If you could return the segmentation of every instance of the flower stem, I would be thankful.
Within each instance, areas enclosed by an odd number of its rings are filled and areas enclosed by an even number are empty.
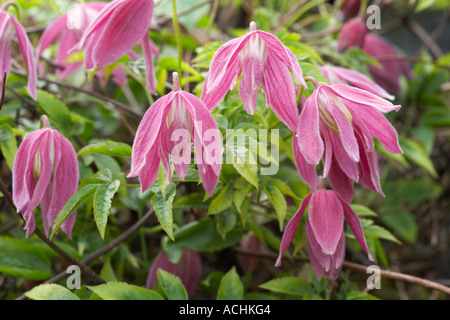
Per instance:
[[[16,11],[17,19],[20,23],[21,20],[20,15],[20,11],[19,7],[16,3],[12,1],[8,1],[3,5],[1,9],[6,12],[9,8],[10,6],[14,7],[15,11]]]
[[[180,30],[177,18],[177,13],[176,0],[172,0],[173,12],[173,25],[175,30],[177,42],[178,54],[178,73],[181,78],[182,76],[182,42]]]

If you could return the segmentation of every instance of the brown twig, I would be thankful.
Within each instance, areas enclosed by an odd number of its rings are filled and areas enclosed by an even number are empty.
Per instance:
[[[0,104],[0,110],[2,109],[4,102],[6,87],[6,82],[7,74],[5,71],[3,78],[2,86],[2,90]]]
[[[435,56],[437,58],[441,57],[443,54],[442,50],[440,48],[434,40],[422,27],[422,26],[413,20],[409,19],[408,18],[407,23],[408,27],[424,42],[424,44]]]
[[[405,274],[398,272],[387,270],[380,270],[380,276],[392,279],[416,284],[446,293],[448,295],[450,295],[450,287],[445,286],[439,283],[417,277]],[[241,254],[249,255],[265,259],[272,259],[274,262],[277,258],[277,254],[259,252],[255,251],[247,250],[240,248],[234,248],[234,251]],[[367,273],[367,266],[355,263],[344,261],[343,268],[362,273]],[[293,259],[300,262],[310,262],[310,259],[308,257],[294,256]]]

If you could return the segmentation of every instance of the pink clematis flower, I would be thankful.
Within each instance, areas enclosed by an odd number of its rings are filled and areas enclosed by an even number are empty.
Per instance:
[[[245,35],[227,42],[219,48],[212,59],[209,73],[205,81],[201,99],[207,106],[209,110],[213,110],[230,89],[234,88],[241,74],[243,75],[239,85],[240,96],[248,113],[253,115],[256,105],[258,90],[261,85],[265,94],[266,105],[272,108],[276,115],[291,129],[295,128],[298,115],[296,103],[296,92],[294,83],[289,69],[293,74],[296,82],[306,87],[298,60],[291,50],[286,47],[272,34],[256,30],[256,26],[253,21],[250,25],[250,32]]]
[[[26,223],[27,238],[35,229],[34,209],[40,204],[45,229],[48,235],[49,228],[53,227],[55,218],[66,202],[77,190],[79,178],[79,172],[76,152],[71,143],[56,130],[50,128],[46,115],[41,118],[43,128],[33,132],[26,136],[19,148],[14,160],[13,171],[13,200],[18,212],[21,212]],[[73,212],[60,228],[70,237],[77,213]]]
[[[134,177],[139,176],[143,192],[154,183],[158,175],[159,165],[161,160],[171,182],[171,172],[169,158],[170,153],[178,177],[183,180],[187,173],[191,160],[191,139],[193,143],[200,177],[208,194],[212,193],[217,183],[221,169],[222,148],[219,129],[213,117],[203,102],[193,95],[180,89],[178,74],[173,73],[173,91],[156,101],[147,111],[138,128],[133,147],[131,171],[128,177]]]
[[[62,79],[65,79],[72,74],[82,68],[83,62],[66,62],[70,56],[68,52],[72,48],[80,41],[83,34],[89,24],[97,17],[99,13],[108,3],[106,2],[92,2],[85,5],[81,4],[76,4],[72,5],[67,14],[65,14],[51,23],[44,31],[40,39],[37,49],[37,58],[41,57],[45,49],[59,39],[58,47],[55,61],[58,66],[64,67],[64,69],[56,69],[56,75]],[[112,75],[113,81],[119,85],[126,85],[126,75],[122,67],[118,67],[113,70]],[[106,84],[106,77],[105,70],[99,70],[96,74],[102,84]],[[137,56],[130,52],[130,56],[133,60],[137,60]],[[43,73],[42,67],[38,64],[41,73]]]
[[[412,74],[408,66],[404,61],[397,60],[395,61],[379,61],[382,67],[373,66],[369,65],[369,71],[376,82],[386,90],[392,94],[397,95],[400,90],[400,77],[403,75],[408,78],[412,78]],[[377,35],[367,34],[362,48],[366,53],[375,58],[388,57],[386,56],[394,57],[400,54],[385,40]]]
[[[308,241],[308,250],[313,269],[319,278],[323,275],[330,279],[336,279],[343,264],[345,253],[344,216],[356,239],[371,261],[374,261],[368,249],[364,234],[358,217],[346,201],[333,191],[329,190],[320,189],[305,197],[298,211],[289,222],[283,234],[279,255],[276,261],[276,266],[280,266],[282,257],[287,250],[292,240],[299,225],[305,209],[309,204],[309,211],[308,218],[306,222],[306,229]]]
[[[397,111],[400,107],[373,94],[364,90],[346,85],[322,85],[315,83],[315,92],[306,100],[299,118],[296,136],[293,142],[293,150],[298,170],[302,178],[315,190],[318,184],[316,166],[323,157],[324,172],[323,176],[329,179],[333,187],[349,203],[353,197],[353,190],[352,181],[360,182],[366,187],[383,195],[379,182],[378,166],[373,141],[373,137],[377,138],[387,151],[394,153],[402,153],[395,130],[382,113]]]
[[[341,30],[338,38],[337,49],[338,52],[343,52],[351,47],[355,47],[362,48],[364,44],[365,39],[367,32],[367,27],[363,20],[359,17],[355,17],[347,21],[343,26]]]
[[[385,90],[365,75],[359,72],[345,68],[327,65],[320,68],[322,74],[323,74],[330,84],[349,84],[372,93],[386,99],[390,100],[394,100],[395,97],[391,95]]]
[[[0,8],[0,58],[1,56],[0,65],[0,86],[3,85],[3,78],[5,73],[8,75],[11,69],[11,57],[10,46],[13,34],[13,30],[15,30],[20,50],[24,58],[24,62],[28,73],[28,81],[27,88],[30,95],[35,101],[36,97],[36,84],[37,80],[36,63],[35,52],[24,28],[17,19],[5,11]]]
[[[117,61],[124,55],[129,53],[133,47],[138,44],[142,45],[147,70],[146,74],[147,88],[151,93],[155,94],[156,81],[152,59],[152,55],[158,55],[158,50],[151,40],[148,33],[150,29],[154,5],[152,0],[116,0],[107,4],[85,30],[80,40],[73,48],[69,50],[69,55],[77,51],[85,50],[84,57],[86,68],[91,69],[109,66]]]
[[[339,7],[338,17],[342,20],[344,20],[348,18],[353,17],[358,14],[361,4],[361,0],[344,0],[340,8]],[[341,1],[337,0],[333,2],[335,5]]]
[[[200,257],[198,253],[187,249],[182,249],[182,256],[180,260],[177,264],[170,262],[165,252],[161,251],[155,259],[149,271],[146,283],[146,288],[151,290],[157,281],[157,273],[159,269],[161,269],[174,275],[179,277],[186,289],[189,298],[193,297],[195,293],[202,274],[202,265]]]

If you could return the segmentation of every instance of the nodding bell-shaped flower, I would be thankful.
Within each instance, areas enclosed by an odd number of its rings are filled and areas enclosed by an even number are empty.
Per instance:
[[[188,294],[189,299],[193,297],[195,293],[202,274],[202,265],[200,257],[198,253],[194,251],[183,249],[181,258],[178,263],[173,263],[168,259],[167,254],[163,251],[160,252],[153,262],[148,274],[146,285],[146,289],[153,289],[154,285],[158,280],[157,275],[159,268],[180,278]]]
[[[50,227],[53,227],[56,216],[70,197],[77,191],[79,180],[79,173],[77,155],[71,143],[56,130],[51,129],[46,116],[42,116],[41,120],[43,124],[43,128],[28,134],[19,147],[14,160],[13,169],[13,200],[18,212],[21,212],[26,223],[27,238],[35,229],[34,209],[40,204],[45,231],[48,235]],[[60,228],[70,237],[76,217],[76,212],[73,212]]]
[[[23,56],[26,69],[28,73],[28,81],[27,88],[30,95],[36,101],[36,88],[37,76],[35,52],[24,28],[16,18],[0,8],[0,88],[3,84],[4,74],[8,75],[11,69],[11,41],[13,36],[14,30],[18,40],[19,48]]]
[[[369,65],[369,71],[376,83],[377,83],[387,91],[392,94],[397,95],[400,90],[400,77],[403,75],[411,79],[413,76],[408,66],[404,61],[397,60],[395,61],[379,61],[381,67],[377,66]],[[367,34],[364,41],[362,48],[365,52],[376,59],[378,58],[390,56],[398,56],[399,54],[397,50],[392,45],[382,38],[373,34]]]
[[[76,3],[71,6],[67,13],[63,15],[51,23],[44,31],[40,39],[37,49],[37,58],[41,57],[44,51],[52,44],[58,40],[58,45],[56,53],[55,61],[58,66],[63,67],[63,69],[57,68],[55,72],[58,77],[65,79],[82,67],[83,62],[67,62],[70,56],[68,51],[76,45],[81,39],[83,33],[91,22],[95,19],[100,12],[108,3],[104,2],[92,2],[85,5],[80,3]],[[112,71],[112,80],[119,85],[126,85],[126,75],[123,69],[119,66]],[[98,70],[96,74],[102,84],[106,84],[106,77],[105,70]],[[40,73],[44,73],[42,67],[38,62],[38,68]],[[138,59],[135,55],[130,52],[130,59]]]
[[[351,47],[355,47],[362,48],[364,44],[365,39],[367,32],[367,27],[363,20],[359,17],[355,17],[347,21],[343,26],[338,37],[337,51],[341,53]]]
[[[161,160],[171,182],[171,170],[169,160],[170,153],[177,175],[180,179],[184,180],[191,162],[192,139],[195,153],[195,159],[199,170],[199,174],[205,189],[210,196],[215,187],[221,171],[222,151],[220,132],[213,117],[203,102],[193,95],[180,89],[178,75],[175,71],[173,75],[173,91],[156,101],[147,111],[138,128],[133,146],[131,171],[128,177],[134,177],[139,176],[143,191],[147,190],[155,181],[158,175],[159,165]]]
[[[265,96],[267,106],[272,108],[275,113],[292,131],[295,127],[298,114],[296,103],[296,94],[295,85],[289,70],[293,73],[296,82],[306,87],[301,68],[296,57],[291,50],[284,46],[277,37],[269,33],[256,30],[256,25],[253,21],[250,25],[250,32],[245,35],[230,41],[221,46],[214,55],[211,64],[204,86],[201,99],[207,106],[209,110],[213,110],[230,89],[234,88],[241,74],[243,75],[239,85],[240,96],[248,113],[253,114],[256,104],[259,87],[262,86]]]
[[[85,65],[87,69],[99,68],[108,66],[119,60],[123,55],[128,54],[136,44],[142,45],[147,70],[146,71],[147,88],[151,93],[155,94],[156,81],[152,59],[152,55],[158,55],[158,51],[156,47],[150,39],[149,34],[154,5],[152,0],[115,0],[105,6],[97,16],[85,30],[80,40],[73,48],[69,50],[69,55],[75,52],[85,49],[84,56]]]
[[[348,202],[352,200],[354,191],[352,181],[361,182],[365,187],[378,192],[383,195],[379,181],[378,165],[374,148],[373,137],[377,138],[387,151],[394,153],[402,153],[396,131],[382,113],[386,113],[401,108],[392,104],[392,103],[364,90],[346,85],[322,85],[315,82],[315,89],[311,96],[305,102],[299,118],[296,136],[293,142],[293,152],[300,175],[310,186],[314,191],[319,183],[316,172],[316,166],[323,157],[324,172],[323,176],[329,179],[334,189]]]
[[[369,260],[374,261],[368,249],[364,234],[358,217],[346,201],[343,200],[338,194],[331,190],[320,189],[304,198],[298,211],[289,222],[284,232],[281,243],[279,255],[276,262],[276,266],[280,266],[282,257],[287,250],[294,237],[296,230],[299,225],[306,207],[309,205],[309,212],[305,227],[308,241],[308,250],[312,266],[319,279],[323,275],[330,279],[336,279],[343,264],[345,253],[344,216],[357,241],[368,256]]]

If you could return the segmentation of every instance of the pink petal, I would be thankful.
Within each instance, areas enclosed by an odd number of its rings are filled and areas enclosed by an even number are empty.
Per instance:
[[[239,86],[240,95],[243,102],[244,106],[249,114],[253,115],[256,105],[258,93],[258,90],[262,82],[263,74],[263,62],[255,57],[245,57],[243,64],[243,76]]]
[[[308,88],[304,80],[302,71],[297,58],[291,50],[282,44],[278,38],[272,34],[266,32],[260,31],[255,32],[263,39],[268,47],[272,54],[274,54],[280,62],[284,64],[292,71],[295,78],[297,82],[301,84],[303,87]]]
[[[12,22],[15,28],[19,44],[19,48],[24,58],[25,65],[28,73],[28,84],[27,88],[30,95],[35,101],[36,99],[37,67],[35,54],[34,49],[27,35],[26,31],[22,25],[12,16],[10,16]]]
[[[266,101],[266,105],[271,107],[280,120],[292,131],[296,130],[298,118],[298,111],[296,101],[296,93],[292,77],[287,67],[270,51],[268,51],[264,71],[264,76],[262,85],[265,95]]]
[[[368,255],[369,260],[373,261],[373,258],[370,253],[368,249],[363,230],[362,229],[361,224],[357,215],[352,209],[345,201],[341,199],[340,203],[341,202],[344,213],[345,218],[351,229],[357,241],[360,245],[361,247]]]
[[[156,101],[147,111],[142,119],[137,131],[133,146],[131,171],[127,177],[136,177],[146,162],[146,156],[149,151],[157,141],[161,127],[164,123],[173,100],[175,93],[172,92]]]
[[[334,192],[329,190],[319,190],[313,194],[310,205],[309,214],[309,219],[313,231],[317,240],[321,247],[323,252],[330,255],[335,252],[343,229],[343,212],[342,207],[338,198]]]
[[[229,90],[232,85],[233,81],[237,77],[236,70],[238,69],[239,59],[239,55],[242,49],[249,40],[252,34],[248,34],[229,41],[220,47],[216,52],[211,60],[210,69],[205,81],[201,97],[202,100],[211,112],[223,98]]]
[[[384,194],[380,185],[379,172],[377,157],[375,150],[370,151],[364,150],[363,145],[362,138],[357,133],[357,138],[360,142],[360,150],[361,154],[360,165],[360,183],[365,187],[369,189],[379,193],[380,195],[384,197]]]
[[[328,86],[322,86],[319,90],[323,90],[319,94],[319,98],[324,104],[327,110],[336,124],[339,131],[339,137],[345,150],[349,156],[353,161],[358,162],[359,160],[359,152],[357,142],[354,134],[354,130],[352,125],[350,121],[342,111],[335,101],[332,96],[328,94]]]
[[[149,31],[153,10],[153,1],[145,0],[125,0],[119,5],[115,9],[104,26],[94,39],[90,40],[89,45],[94,47],[92,51],[92,60],[95,67],[105,67],[115,62],[134,47]]]
[[[358,166],[358,162],[356,162],[351,158],[349,156],[344,147],[340,138],[336,133],[329,129],[328,129],[328,136],[332,147],[334,159],[339,165],[343,172],[350,178],[355,181],[359,181]],[[355,140],[356,142],[356,137]]]
[[[381,112],[386,113],[394,110],[398,112],[400,105],[395,106],[390,102],[379,97],[367,91],[357,88],[346,85],[334,85],[327,88],[327,89],[342,98],[363,106],[375,108]]]
[[[297,213],[296,213],[286,226],[282,239],[279,254],[275,266],[280,266],[282,257],[287,250],[294,237],[295,233],[300,222],[304,212],[310,201],[313,194],[310,194],[304,198]]]
[[[334,156],[331,164],[328,176],[328,179],[334,191],[340,195],[343,199],[349,203],[351,203],[354,196],[355,192],[352,179],[349,178],[340,167],[337,162]]]
[[[320,278],[322,274],[330,270],[331,264],[331,255],[325,254],[322,250],[322,248],[316,238],[310,222],[311,221],[307,220],[305,226],[307,237],[308,251],[313,269],[319,278]]]
[[[315,90],[312,95],[306,100],[304,107],[299,117],[296,137],[298,141],[300,150],[307,162],[313,165],[317,165],[320,161],[324,152],[324,144],[320,134],[320,124],[318,98],[318,94]]]
[[[141,184],[141,188],[142,192],[144,192],[153,185],[158,177],[160,162],[161,160],[159,154],[159,144],[154,144],[146,154],[145,164],[142,168],[139,174],[139,179]]]
[[[62,31],[66,28],[67,22],[67,15],[64,15],[54,21],[49,25],[46,28],[42,34],[39,41],[36,52],[37,52],[37,57],[40,57],[45,49],[47,49],[51,44],[55,42],[57,38],[61,35]],[[60,40],[64,40],[63,36]]]
[[[193,95],[184,91],[182,95],[186,108],[190,115],[193,126],[193,140],[197,166],[199,170],[199,174],[206,192],[210,195],[216,186],[221,172],[222,149],[222,145],[220,137],[220,132],[216,123],[212,115],[203,102]],[[206,141],[205,136],[207,132],[212,133],[211,141]]]
[[[150,38],[148,34],[146,33],[143,38],[141,42],[143,49],[146,67],[146,89],[154,95],[156,95],[156,85],[157,85],[155,73],[153,64],[152,55],[153,51],[155,50],[151,47],[155,47]]]
[[[303,155],[300,151],[297,139],[293,138],[293,151],[294,157],[298,171],[302,179],[309,184],[310,187],[313,192],[317,189],[319,181],[318,178],[315,165],[312,165],[307,162],[306,161]]]

